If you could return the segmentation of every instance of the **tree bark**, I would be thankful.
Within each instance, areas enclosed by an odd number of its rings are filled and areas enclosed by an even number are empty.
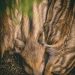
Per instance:
[[[67,57],[69,58],[73,58],[69,56],[72,56],[71,54],[66,55],[65,53],[67,53],[69,49],[69,53],[71,51],[73,55],[73,51],[75,53],[74,49],[75,47],[75,31],[74,33],[75,27],[75,1],[73,0],[43,0],[38,4],[35,0],[33,3],[32,10],[32,14],[31,18],[27,13],[26,15],[21,11],[20,13],[19,10],[16,8],[14,8],[14,12],[12,12],[12,8],[10,12],[6,9],[5,10],[1,16],[0,14],[0,54],[2,59],[4,55],[7,52],[9,52],[8,56],[9,54],[10,56],[12,51],[14,53],[12,54],[18,53],[22,58],[25,64],[22,64],[25,71],[27,73],[31,75],[43,75],[44,72],[44,75],[52,75],[57,73],[61,75],[68,75],[63,71],[67,71],[63,69],[59,72],[61,68],[62,66],[63,68],[64,62],[62,65],[61,58],[65,57],[65,60],[62,60],[66,63],[67,62],[69,62],[71,64],[64,69],[66,69],[69,67],[71,70],[73,66],[74,68],[75,66],[75,58],[72,61],[72,66],[70,60],[67,59]],[[16,0],[16,5],[18,6],[20,1],[18,0]],[[45,56],[46,52],[49,56],[48,55],[47,60],[45,57],[47,56]],[[59,70],[57,67],[57,66],[59,66]],[[73,57],[75,57],[75,56],[74,54]],[[6,4],[5,2],[4,4]],[[55,68],[56,67],[56,70]],[[62,73],[63,72],[65,73]]]

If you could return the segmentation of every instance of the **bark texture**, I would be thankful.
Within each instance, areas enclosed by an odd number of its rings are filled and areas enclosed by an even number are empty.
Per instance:
[[[35,0],[32,7],[32,13],[33,11],[31,18],[27,13],[26,16],[23,12],[19,12],[19,11],[16,7],[13,13],[11,10],[10,14],[7,9],[6,9],[2,15],[0,15],[0,57],[0,74],[3,75],[74,75],[75,69],[75,30],[75,0],[43,0],[38,4]],[[19,0],[16,0],[16,4],[18,5],[19,4]],[[4,0],[5,1],[4,4],[6,4],[6,1]]]

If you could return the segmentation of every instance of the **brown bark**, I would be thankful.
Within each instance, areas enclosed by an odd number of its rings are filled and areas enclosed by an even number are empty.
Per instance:
[[[0,17],[0,50],[3,57],[4,52],[13,48],[14,34],[13,35],[14,29],[13,31],[14,26],[13,28],[12,23],[10,17],[5,13],[1,16]]]
[[[73,0],[71,1],[74,1],[74,3],[69,0],[42,0],[40,4],[37,4],[35,1],[32,8],[33,14],[31,18],[26,14],[27,15],[25,15],[17,10],[16,7],[14,13],[12,11],[11,14],[7,14],[6,11],[4,12],[2,16],[0,16],[0,52],[2,57],[5,51],[6,52],[13,50],[11,49],[15,49],[15,52],[20,54],[22,57],[24,61],[27,65],[24,65],[23,63],[24,68],[23,69],[28,73],[31,75],[43,75],[43,71],[44,73],[44,75],[54,75],[51,73],[58,73],[61,70],[60,75],[61,74],[62,75],[66,74],[64,69],[70,68],[71,70],[75,65],[75,50],[74,52],[75,44],[75,31],[74,33],[75,28],[75,1]],[[48,59],[49,60],[45,61],[44,53],[45,54],[48,53],[49,55]],[[68,61],[70,64],[67,66],[66,65]],[[18,4],[18,0],[16,0],[17,6]],[[63,61],[66,63],[61,64],[62,62]],[[64,65],[67,67],[63,68],[62,68]],[[70,62],[70,58],[73,61],[71,62]],[[63,59],[64,57],[64,61]],[[69,72],[68,70],[67,72]],[[14,51],[13,52],[14,54]]]
[[[54,52],[52,56],[49,57],[48,63],[46,65],[45,71],[45,75],[49,75],[52,74],[50,75],[57,74],[65,75],[69,74],[70,70],[71,69],[72,69],[73,66],[74,68],[74,59],[72,61],[72,62],[70,60],[71,58],[72,60],[72,57],[71,57],[75,51],[73,51],[73,53],[66,54],[67,50],[66,48],[68,48],[68,50],[72,51],[71,47],[72,49],[74,46],[74,38],[71,38],[75,36],[74,34],[75,32],[72,30],[75,29],[74,20],[75,19],[74,16],[74,9],[75,5],[73,3],[72,5],[74,6],[71,6],[71,1],[69,0],[64,1],[66,0],[58,0],[54,2],[53,1],[55,0],[52,0],[52,1],[49,7],[47,18],[45,26],[45,31],[44,29],[45,33],[45,40],[47,44],[44,45],[51,48],[48,48],[48,54],[49,52],[51,56],[52,51],[53,52]],[[66,71],[69,65],[70,68],[67,72]],[[67,66],[64,68],[63,69],[64,65],[63,67],[64,64]],[[62,55],[63,52],[65,55]],[[71,41],[71,45],[70,43]],[[64,57],[64,61],[63,59]],[[69,58],[70,58],[70,59],[67,59]],[[65,62],[63,63],[61,62]],[[73,64],[72,66],[71,64],[72,64]]]

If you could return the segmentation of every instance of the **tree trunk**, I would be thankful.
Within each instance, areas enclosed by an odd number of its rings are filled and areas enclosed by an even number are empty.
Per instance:
[[[34,0],[32,7],[32,14],[31,18],[28,14],[24,14],[22,10],[21,12],[17,9],[17,5],[18,7],[20,1],[18,0],[16,0],[16,6],[13,12],[13,8],[9,13],[9,9],[8,11],[7,8],[6,8],[0,17],[0,48],[1,62],[3,61],[2,58],[6,61],[8,58],[10,61],[14,59],[14,61],[18,61],[22,64],[21,65],[21,69],[22,67],[24,72],[25,70],[25,72],[23,75],[26,73],[30,75],[43,75],[44,72],[44,75],[53,75],[57,74],[64,75],[66,74],[67,75],[70,73],[69,70],[75,67],[75,49],[74,51],[75,45],[75,31],[74,33],[75,27],[75,1],[73,0],[43,0],[39,3],[36,3],[38,2]],[[19,54],[18,57],[19,57],[18,60],[17,60],[11,56],[17,56],[17,54]],[[20,67],[17,63],[17,62],[10,62],[13,63],[15,65]],[[4,0],[4,4],[6,4],[8,3]],[[71,62],[70,63],[70,58],[73,61]],[[8,65],[9,62],[3,62],[6,63]],[[22,61],[19,61],[20,60],[21,57]],[[67,72],[67,68],[69,68],[69,69]],[[8,56],[7,58],[4,57],[6,56]],[[9,57],[10,56],[11,58],[10,60]],[[46,56],[47,53],[47,58]],[[66,65],[69,64],[68,66]],[[15,75],[17,74],[16,72]],[[64,64],[63,62],[64,60]],[[5,73],[3,74],[5,75]],[[4,55],[5,53],[5,56]],[[19,72],[19,69],[18,70]]]
[[[51,0],[49,6],[48,10],[47,17],[44,28],[45,35],[45,39],[46,43],[45,46],[49,48],[46,50],[49,55],[49,58],[45,68],[45,75],[54,75],[52,74],[56,75],[54,74],[64,75],[68,75],[70,74],[70,70],[72,70],[72,69],[75,65],[75,61],[74,61],[75,59],[71,59],[74,57],[75,57],[75,48],[74,49],[75,45],[74,47],[75,41],[74,43],[75,38],[72,37],[75,37],[75,31],[74,33],[75,28],[74,25],[75,27],[74,23],[75,19],[74,15],[75,11],[74,7],[75,9],[75,2],[74,0],[70,1],[72,0]],[[70,51],[72,52],[73,53],[71,53],[67,51]],[[68,55],[67,53],[65,52],[68,52]],[[66,69],[70,68],[69,69],[69,70]],[[72,51],[72,50],[74,50],[73,52]],[[70,61],[71,60],[73,61]]]

